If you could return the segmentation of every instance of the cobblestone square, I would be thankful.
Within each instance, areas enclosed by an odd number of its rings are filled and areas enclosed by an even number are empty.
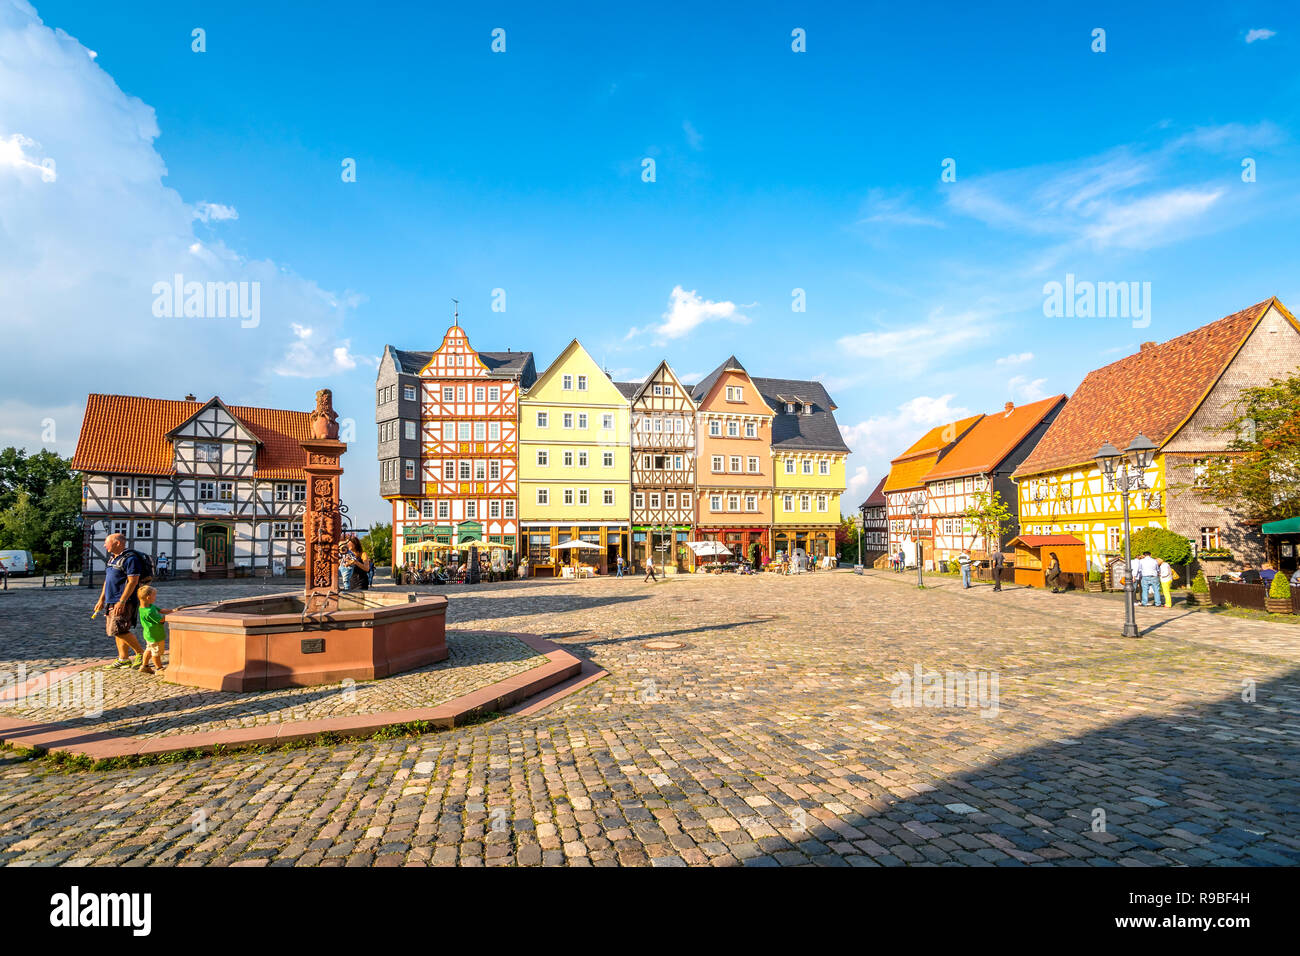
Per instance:
[[[449,589],[448,625],[453,631],[538,634],[608,670],[609,675],[542,710],[430,735],[246,753],[113,770],[72,771],[11,751],[0,752],[0,861],[8,865],[86,864],[731,866],[1068,865],[1288,865],[1300,861],[1297,704],[1300,628],[1197,611],[1139,608],[1140,641],[1119,638],[1122,605],[1098,597],[1027,590],[960,589],[953,579],[933,577],[924,592],[902,575],[839,571],[797,576],[682,576],[654,585],[630,579],[513,583]],[[49,668],[112,655],[86,592],[22,589],[0,596],[0,670]],[[203,584],[188,601],[253,592],[259,585]]]

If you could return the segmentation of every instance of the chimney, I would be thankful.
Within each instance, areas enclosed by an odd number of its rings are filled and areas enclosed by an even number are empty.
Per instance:
[[[1157,343],[1153,341],[1150,341],[1141,343],[1140,347],[1140,351],[1145,351],[1149,349],[1154,347]]]
[[[184,400],[192,402],[196,400],[196,396],[191,393],[187,393]]]
[[[1008,415],[1012,413],[1015,407],[1013,402],[1009,401],[1005,403],[1004,414]]]

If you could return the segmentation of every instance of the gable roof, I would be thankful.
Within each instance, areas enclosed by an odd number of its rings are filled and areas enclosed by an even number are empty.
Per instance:
[[[691,397],[697,404],[703,400],[711,390],[713,386],[726,370],[737,370],[748,375],[747,371],[734,355],[731,355],[720,365],[697,384],[691,391]]]
[[[887,473],[880,480],[864,502],[860,505],[860,509],[871,507],[883,507],[887,504],[884,492],[884,487],[889,477]]]
[[[1014,471],[1014,478],[1091,462],[1100,447],[1108,442],[1123,450],[1139,432],[1161,447],[1198,408],[1260,320],[1274,306],[1295,326],[1296,320],[1275,297],[1159,344],[1147,344],[1134,354],[1088,373],[1029,457]]]
[[[622,400],[628,401],[628,397],[621,387],[608,374],[585,348],[575,336],[560,353],[527,387],[529,394],[522,397],[526,400],[539,401],[541,392],[534,393],[533,389],[540,389],[547,385],[557,373],[559,369],[576,356],[580,362],[585,360],[591,370],[588,376],[590,391],[595,391],[596,383],[608,383]]]
[[[630,382],[614,382],[615,387],[619,390],[622,395],[630,401],[635,399],[642,386],[642,383]]]
[[[771,445],[775,451],[796,450],[850,452],[840,432],[832,410],[836,407],[822,384],[815,381],[757,378],[751,378],[767,405],[774,411]],[[786,400],[794,400],[797,396],[802,405],[812,405],[813,411],[809,414],[798,411],[785,413]]]
[[[989,474],[1037,428],[1045,418],[1066,401],[1066,396],[1062,394],[997,413],[988,414],[978,421],[935,466],[926,476],[927,481],[966,475]]]
[[[935,426],[927,432],[903,453],[891,461],[891,467],[883,490],[888,493],[923,488],[926,476],[937,463],[944,451],[962,439],[971,428],[983,418],[982,413],[956,421]]]
[[[72,468],[82,472],[166,476],[175,474],[173,449],[167,435],[212,403],[117,395],[89,394]],[[305,480],[306,455],[299,442],[310,437],[310,412],[224,405],[260,442],[254,476],[262,479]]]
[[[527,388],[537,379],[533,353],[529,351],[521,352],[506,351],[508,352],[477,352],[478,357],[487,368],[490,377],[507,379],[519,377],[522,387]],[[417,375],[428,365],[435,351],[403,350],[390,346],[385,347],[393,356],[399,372],[404,374]]]

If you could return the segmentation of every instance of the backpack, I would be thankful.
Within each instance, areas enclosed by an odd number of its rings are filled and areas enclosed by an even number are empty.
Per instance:
[[[126,549],[119,556],[108,563],[112,564],[119,561],[124,562],[127,555],[135,555],[140,564],[140,571],[138,581],[138,587],[152,583],[154,572],[153,562],[150,557],[142,552],[132,549]]]

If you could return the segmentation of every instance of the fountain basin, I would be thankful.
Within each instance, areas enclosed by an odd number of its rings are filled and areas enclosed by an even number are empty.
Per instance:
[[[171,658],[163,676],[168,683],[227,691],[252,691],[376,679],[442,661],[448,657],[445,632],[446,598],[440,595],[365,591],[339,594],[336,607],[324,613],[308,612],[303,592],[289,592],[234,599],[178,609],[167,617]]]

